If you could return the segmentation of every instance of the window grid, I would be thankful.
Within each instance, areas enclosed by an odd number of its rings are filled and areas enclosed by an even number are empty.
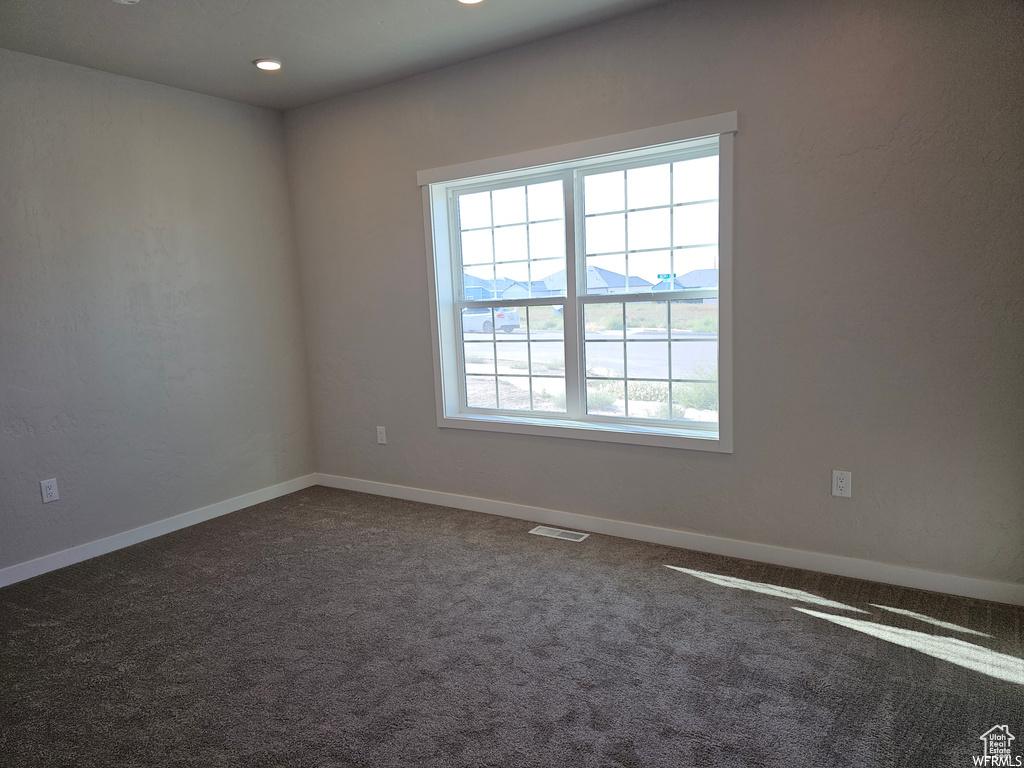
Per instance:
[[[486,230],[490,230],[508,228],[532,224],[555,223],[562,221],[564,219],[558,218],[532,220],[527,217],[527,221],[516,223],[494,225],[482,227],[473,227],[460,229],[461,233],[470,232],[476,232]],[[715,202],[713,200],[702,202]]]
[[[624,297],[621,302],[622,314],[623,335],[621,339],[587,339],[585,330],[584,356],[588,345],[604,345],[621,348],[623,361],[622,375],[591,373],[590,367],[586,366],[586,382],[594,381],[621,382],[624,387],[624,410],[626,418],[649,418],[630,414],[629,383],[634,382],[646,382],[666,385],[668,392],[668,419],[675,420],[676,405],[675,384],[718,384],[717,379],[696,378],[676,376],[673,364],[673,351],[676,344],[709,343],[709,338],[680,338],[675,334],[683,332],[674,330],[672,315],[674,302],[669,300],[650,301],[648,296],[643,295],[630,301]],[[629,339],[628,305],[645,303],[664,305],[666,320],[664,337],[649,339]],[[631,376],[629,372],[630,346],[637,346],[647,344],[666,345],[666,377],[646,376]],[[717,347],[717,333],[714,342]]]
[[[672,307],[675,291],[668,291],[655,300],[653,292],[634,294],[628,293],[630,280],[632,276],[629,264],[629,255],[668,250],[669,254],[670,282],[676,278],[676,251],[717,246],[718,242],[675,245],[675,217],[672,211],[681,207],[718,202],[719,197],[675,203],[674,164],[685,160],[668,160],[669,172],[669,204],[665,205],[629,208],[627,168],[623,168],[624,202],[625,271],[626,293],[614,295],[614,301],[622,303],[623,337],[622,341],[623,355],[623,408],[626,420],[634,420],[629,411],[629,382],[651,382],[665,384],[668,388],[668,417],[664,419],[647,419],[643,417],[635,417],[646,422],[657,421],[675,421],[675,383],[718,384],[716,380],[700,379],[672,379],[672,355],[673,341],[699,341],[695,339],[673,339],[672,334]],[[667,338],[668,346],[668,377],[664,379],[636,377],[629,378],[629,369],[626,327],[626,314],[627,304],[653,300],[666,303]],[[489,194],[491,226],[458,230],[464,232],[489,229],[491,233],[492,263],[494,278],[494,301],[500,301],[503,306],[523,309],[544,304],[562,305],[563,317],[569,303],[574,303],[580,307],[581,316],[586,305],[591,303],[591,298],[586,292],[586,280],[581,284],[577,281],[576,297],[563,296],[537,297],[541,301],[526,303],[521,299],[498,299],[497,294],[497,257],[494,230],[501,228],[523,226],[527,228],[526,248],[527,252],[528,298],[533,299],[532,253],[530,249],[529,224],[554,222],[566,222],[566,218],[541,219],[535,222],[530,220],[527,187],[532,184],[540,184],[542,180],[525,179],[502,189],[523,186],[527,209],[525,223],[495,224],[493,195]],[[647,248],[631,250],[629,246],[629,214],[660,209],[669,210],[669,244],[667,248]],[[527,374],[498,374],[498,344],[512,340],[498,340],[496,327],[492,309],[493,342],[495,359],[495,401],[499,407],[494,411],[500,413],[508,410],[500,408],[499,378],[529,378],[530,411],[537,415],[548,414],[563,416],[572,410],[568,400],[565,412],[535,412],[535,399],[532,348],[532,329],[528,322],[527,335]],[[566,213],[574,213],[573,218],[579,224],[583,238],[575,237],[578,243],[576,261],[583,266],[582,274],[586,275],[585,220],[594,216],[607,215],[601,213],[577,215],[573,211],[578,206],[582,214],[582,204],[575,204],[577,195],[573,195],[574,203],[571,209],[567,208]],[[602,417],[596,414],[590,414],[587,402],[587,382],[593,380],[614,381],[618,379],[589,376],[583,365],[581,369],[579,400],[582,407],[581,413],[588,417],[615,422],[623,421],[623,417]],[[579,336],[575,345],[579,350],[580,360],[585,362],[584,327],[581,323],[577,332]],[[537,375],[536,378],[564,379],[566,387],[566,396],[569,397],[568,376],[569,357],[565,355],[565,377]],[[579,171],[570,175],[571,182],[606,169],[588,169],[586,173]],[[460,307],[473,306],[477,302],[465,298],[463,288],[458,303]],[[563,345],[568,353],[568,339],[563,328]],[[638,345],[653,340],[638,340],[631,342]],[[570,253],[566,260],[567,264],[573,260]],[[640,168],[659,163],[648,163]],[[485,190],[491,193],[499,188]],[[460,274],[462,267],[460,257],[459,262]],[[572,189],[577,185],[573,183],[568,189]],[[525,262],[501,262],[508,264]],[[615,255],[611,253],[593,255]],[[714,264],[718,268],[717,256]],[[578,189],[582,193],[582,184]]]
[[[623,206],[621,210],[602,211],[594,213],[583,213],[584,221],[591,219],[622,213],[624,217],[624,237],[625,247],[622,253],[626,276],[626,293],[630,292],[629,284],[633,276],[629,262],[632,254],[668,251],[670,281],[676,276],[676,251],[680,250],[715,247],[720,246],[717,237],[714,242],[677,245],[675,241],[675,209],[720,202],[720,191],[716,193],[716,197],[677,202],[675,198],[675,173],[677,164],[701,158],[689,157],[685,158],[663,159],[641,165],[628,165],[621,168],[599,168],[586,171],[585,176],[598,175],[623,171]],[[629,171],[655,167],[659,165],[667,165],[669,174],[668,181],[669,202],[663,205],[631,207],[629,203]],[[669,232],[668,245],[664,247],[633,249],[629,242],[629,213],[666,210],[669,214]],[[618,250],[587,253],[587,259],[597,256],[611,257],[619,255]],[[718,268],[718,259],[716,255],[714,268]],[[707,155],[706,157],[718,157],[718,155]]]
[[[487,346],[491,351],[491,365],[488,371],[469,370],[469,362],[464,354],[463,369],[467,378],[493,378],[495,411],[510,410],[520,412],[537,411],[537,397],[542,395],[536,392],[534,380],[562,381],[565,388],[564,327],[561,331],[561,340],[535,337],[533,315],[529,310],[535,307],[527,307],[526,339],[499,339],[497,320],[494,308],[488,308],[488,315],[491,325],[490,339],[486,341],[465,339],[468,332],[463,321],[462,326],[462,349]],[[561,375],[534,372],[534,345],[539,344],[562,347]],[[526,379],[529,404],[529,409],[502,406],[503,399],[500,384],[503,379]],[[526,353],[525,374],[501,370],[500,363],[505,358],[501,348],[510,349],[515,345],[524,347]],[[462,400],[464,407],[479,410],[482,406],[470,405],[468,389]],[[564,415],[566,409],[542,409],[538,413]],[[545,306],[560,306],[559,301]]]
[[[635,249],[631,248],[629,220],[630,213],[657,210],[668,210],[669,287],[674,289],[676,276],[676,249],[718,246],[718,242],[677,246],[675,236],[675,208],[715,202],[719,202],[719,196],[676,203],[675,194],[675,176],[677,163],[686,161],[675,160],[666,163],[668,170],[668,205],[630,207],[629,173],[633,168],[622,168],[624,228],[625,246],[624,257],[626,294],[630,292],[633,271],[630,264],[630,256],[639,253],[663,251],[667,248]],[[715,380],[674,379],[673,354],[674,345],[672,317],[673,301],[666,302],[667,379],[656,379],[634,378],[629,375],[629,345],[662,340],[628,340],[627,303],[641,303],[648,298],[648,294],[641,294],[639,298],[627,299],[623,296],[623,335],[622,344],[623,364],[624,412],[627,419],[632,417],[630,410],[630,382],[664,382],[668,390],[668,419],[675,419],[675,389],[672,382],[717,384]],[[588,366],[584,365],[586,380],[619,381],[614,377],[591,376]],[[612,214],[616,211],[604,211],[599,213],[585,214],[583,219]],[[587,401],[586,409],[589,414],[589,388],[585,388],[583,394]],[[650,165],[637,167],[656,167],[658,163]],[[697,341],[692,338],[678,341]],[[584,357],[588,347],[584,344]]]

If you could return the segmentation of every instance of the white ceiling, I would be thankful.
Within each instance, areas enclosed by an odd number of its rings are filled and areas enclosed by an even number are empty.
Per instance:
[[[485,0],[477,5],[464,5],[455,0],[142,0],[136,5],[121,5],[109,0],[0,0],[0,47],[266,107],[288,109],[482,55],[665,2],[661,0]],[[259,72],[251,63],[256,58],[280,58],[285,68],[277,73]]]

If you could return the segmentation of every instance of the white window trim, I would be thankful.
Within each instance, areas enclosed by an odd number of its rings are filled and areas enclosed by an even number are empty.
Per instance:
[[[422,188],[437,417],[438,427],[545,436],[729,453],[733,453],[733,294],[732,277],[734,174],[734,135],[739,127],[736,111],[595,139],[418,172],[417,181]],[[507,173],[511,176],[543,167],[553,173],[578,164],[579,160],[633,150],[664,151],[664,145],[718,135],[719,139],[719,221],[719,422],[716,436],[703,437],[699,426],[668,429],[662,425],[649,426],[623,422],[577,421],[569,418],[535,417],[527,413],[506,414],[460,412],[460,390],[457,370],[445,370],[442,358],[442,333],[453,333],[458,324],[454,315],[455,300],[450,282],[436,280],[435,251],[450,252],[448,194],[442,183]],[[570,318],[567,312],[565,333],[575,332],[576,318]],[[575,239],[574,227],[567,222],[567,240]],[[567,364],[566,386],[579,372],[571,373]],[[575,270],[567,269],[567,281],[573,281]]]

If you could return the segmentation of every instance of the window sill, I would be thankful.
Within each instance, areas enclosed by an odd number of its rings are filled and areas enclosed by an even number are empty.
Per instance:
[[[565,419],[533,419],[521,416],[509,417],[486,414],[472,414],[463,413],[453,416],[440,416],[438,420],[439,427],[576,439],[724,453],[732,453],[731,440],[718,429],[648,427],[634,424],[611,424],[600,422],[584,422]]]

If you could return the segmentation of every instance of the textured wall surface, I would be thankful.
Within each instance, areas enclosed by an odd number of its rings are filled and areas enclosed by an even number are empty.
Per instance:
[[[473,495],[987,579],[1024,582],[1024,100],[1024,7],[1016,0],[828,0],[691,1],[668,6],[399,83],[287,113],[286,125],[304,295],[318,470],[330,473]],[[735,453],[731,455],[447,429],[436,427],[421,199],[415,171],[729,111],[738,110],[735,254]],[[831,468],[853,471],[853,499],[829,496]],[[375,445],[376,424],[388,426],[389,445]]]
[[[0,53],[0,568],[307,474],[313,467],[303,341],[280,116],[275,113],[20,54]],[[58,476],[61,500],[43,507],[37,481]]]

